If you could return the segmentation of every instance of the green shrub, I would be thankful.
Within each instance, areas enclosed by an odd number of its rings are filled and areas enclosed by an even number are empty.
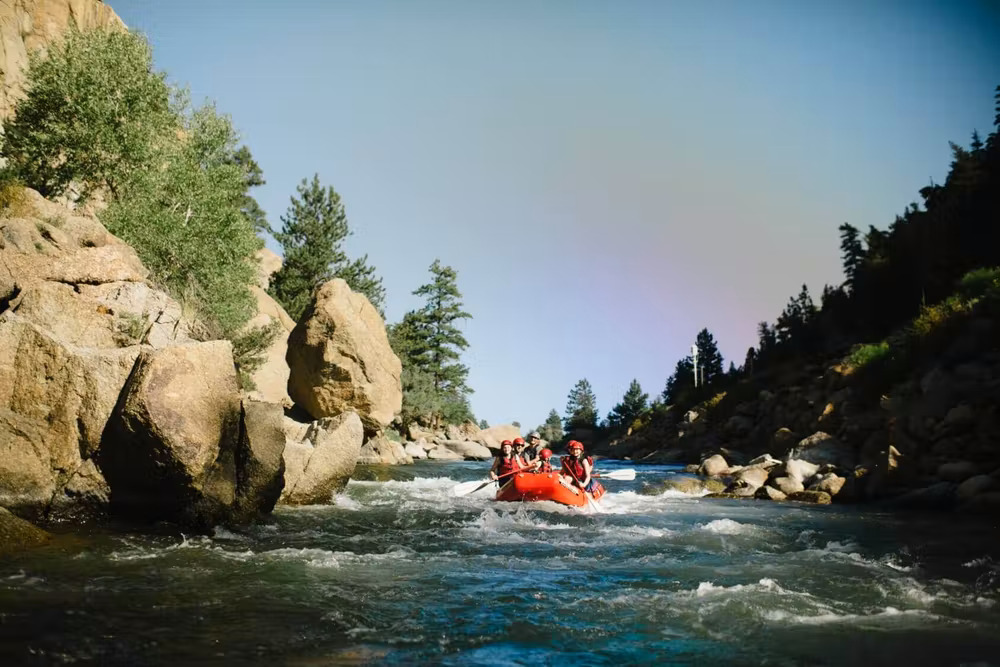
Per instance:
[[[962,277],[959,282],[959,293],[966,299],[981,298],[988,295],[1000,294],[1000,266],[990,268],[981,268],[969,272]]]
[[[10,170],[5,169],[0,172],[0,215],[11,218],[28,217],[35,212],[22,182],[15,177]]]
[[[264,363],[264,353],[281,333],[281,324],[273,320],[268,325],[254,328],[232,337],[233,351],[234,358],[243,388],[249,391],[257,389],[252,376]]]
[[[883,341],[875,344],[868,344],[859,346],[851,352],[848,358],[849,364],[857,369],[865,366],[874,361],[880,360],[888,355],[890,347],[887,341]]]
[[[12,170],[29,186],[48,196],[62,194],[73,181],[81,185],[83,198],[95,189],[105,189],[114,195],[127,180],[150,165],[161,139],[177,126],[176,115],[170,104],[170,91],[163,73],[153,72],[151,48],[138,34],[109,30],[71,31],[62,40],[51,45],[46,52],[31,54],[25,77],[25,98],[16,106],[14,118],[6,123],[3,150]]]
[[[140,316],[134,313],[126,312],[121,312],[115,316],[113,337],[118,345],[124,347],[141,343],[146,334],[147,319],[145,315]]]

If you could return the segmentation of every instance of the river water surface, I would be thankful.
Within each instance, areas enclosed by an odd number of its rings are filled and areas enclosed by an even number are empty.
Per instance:
[[[337,664],[551,665],[652,664],[897,665],[1000,664],[1000,542],[996,520],[961,520],[953,515],[906,515],[758,501],[707,500],[673,493],[650,497],[636,492],[644,484],[678,473],[674,467],[642,467],[635,482],[608,481],[603,514],[586,514],[550,503],[510,504],[492,502],[489,490],[464,498],[450,497],[454,483],[484,476],[485,463],[424,463],[392,470],[393,481],[352,481],[335,506],[279,509],[263,523],[242,533],[218,529],[213,536],[117,533],[103,529],[59,538],[54,545],[0,561],[0,665],[72,663],[182,665],[199,663],[316,665]]]

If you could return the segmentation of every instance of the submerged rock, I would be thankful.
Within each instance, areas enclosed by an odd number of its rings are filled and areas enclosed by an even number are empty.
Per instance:
[[[822,491],[806,490],[793,493],[787,495],[787,500],[819,504],[831,504],[832,500],[831,495]]]
[[[284,452],[285,482],[280,502],[297,505],[312,504],[323,504],[331,502],[334,494],[342,490],[348,482],[355,469],[364,437],[364,429],[358,414],[347,412],[335,417],[325,418],[308,425],[301,441],[287,440]]]
[[[366,465],[389,465],[412,464],[414,459],[408,454],[401,443],[388,439],[382,434],[365,442],[359,452],[358,463]]]
[[[5,555],[29,548],[43,545],[50,541],[51,537],[49,533],[14,515],[0,506],[0,556]]]

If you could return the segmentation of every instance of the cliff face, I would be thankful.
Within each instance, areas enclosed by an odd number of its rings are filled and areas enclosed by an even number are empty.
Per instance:
[[[97,0],[0,0],[0,121],[9,118],[22,89],[29,53],[44,48],[73,26],[83,29],[103,28],[126,29],[125,25],[109,6]]]

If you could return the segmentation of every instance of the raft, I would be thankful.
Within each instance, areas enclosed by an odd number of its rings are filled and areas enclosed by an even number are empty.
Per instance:
[[[585,506],[588,502],[585,492],[575,486],[571,487],[560,482],[558,473],[543,473],[523,472],[513,475],[511,479],[498,490],[495,500],[515,502],[522,501],[526,502],[547,500],[571,506]],[[598,487],[599,491],[594,495],[594,500],[598,500],[603,494],[603,487]]]

